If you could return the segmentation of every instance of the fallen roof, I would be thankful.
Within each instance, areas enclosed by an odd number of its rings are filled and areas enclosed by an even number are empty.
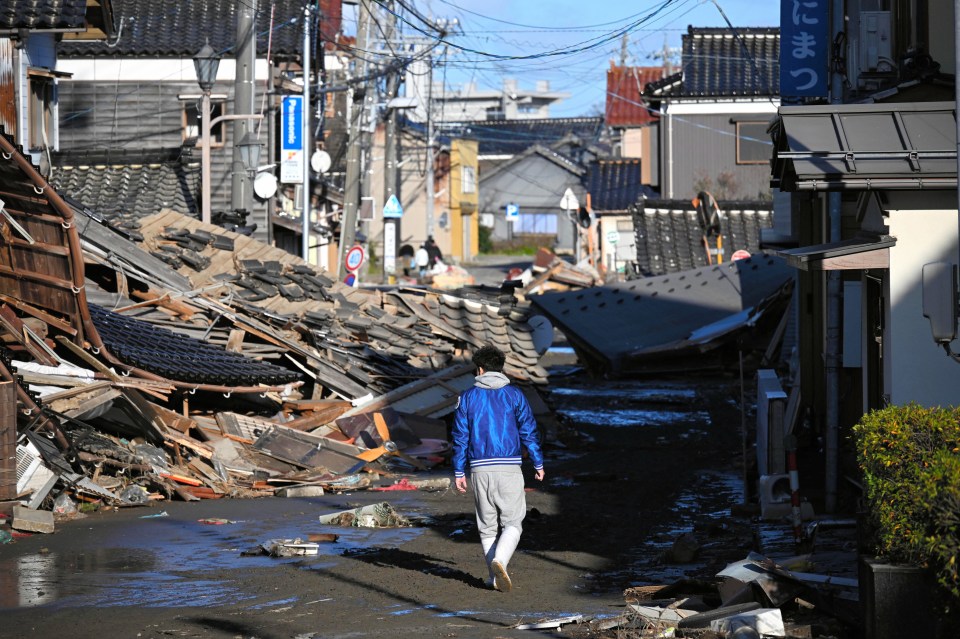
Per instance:
[[[656,360],[671,360],[692,355],[696,357],[719,346],[728,337],[753,322],[770,300],[777,297],[791,283],[792,271],[781,258],[758,253],[748,259],[671,274],[563,293],[550,293],[529,298],[533,307],[543,312],[566,336],[588,368],[610,374],[627,374],[644,371],[647,365]],[[702,366],[700,361],[692,369]]]

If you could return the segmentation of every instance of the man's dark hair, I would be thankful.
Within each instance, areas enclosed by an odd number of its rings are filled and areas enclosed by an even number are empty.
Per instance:
[[[489,372],[502,372],[505,361],[505,354],[499,349],[492,345],[485,345],[476,351],[472,357],[472,362],[478,367]]]

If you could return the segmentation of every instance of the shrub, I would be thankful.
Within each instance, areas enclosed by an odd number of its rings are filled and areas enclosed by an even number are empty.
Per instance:
[[[859,464],[864,474],[869,514],[875,529],[878,552],[893,561],[917,564],[931,569],[952,601],[950,608],[956,610],[960,594],[957,561],[960,550],[960,409],[927,408],[912,404],[901,407],[891,407],[867,413],[853,429]]]

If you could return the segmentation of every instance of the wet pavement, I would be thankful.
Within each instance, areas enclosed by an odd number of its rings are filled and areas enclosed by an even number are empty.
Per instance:
[[[531,543],[523,543],[517,564],[555,569],[560,590],[548,598],[516,599],[508,604],[483,600],[479,606],[453,607],[436,593],[406,592],[402,583],[425,577],[445,579],[451,588],[481,586],[473,551],[476,533],[468,502],[454,493],[362,492],[308,499],[210,500],[199,504],[178,502],[93,516],[64,524],[48,539],[37,535],[0,548],[0,609],[36,609],[39,615],[58,610],[106,609],[241,609],[244,616],[298,610],[305,616],[343,604],[347,597],[338,584],[372,595],[364,613],[420,627],[484,623],[507,626],[517,622],[578,614],[597,619],[617,614],[623,588],[715,574],[728,560],[741,560],[753,549],[777,558],[796,555],[791,528],[784,523],[765,524],[731,516],[731,510],[744,499],[739,463],[738,405],[730,399],[729,380],[661,381],[605,381],[561,374],[553,377],[547,398],[561,422],[579,432],[577,443],[547,447],[548,478],[545,486],[528,496],[528,506],[542,515],[528,517]],[[319,525],[317,516],[386,500],[418,525],[411,529],[369,529]],[[285,558],[243,555],[270,539],[303,539],[314,532],[340,535],[336,544],[320,543],[317,556]],[[851,539],[841,530],[823,535],[808,566],[849,577]],[[594,522],[579,522],[591,539],[570,540],[541,520],[567,522],[580,511],[568,510],[590,492],[604,503]],[[696,560],[678,565],[664,558],[676,539],[686,533],[696,533],[704,548]],[[300,581],[315,575],[325,587],[287,588],[282,577],[270,588],[258,587],[254,576],[287,568]],[[625,442],[615,465],[596,464],[594,450],[617,445]],[[399,573],[396,587],[383,586],[376,575],[392,573],[398,568],[414,571],[408,580]],[[467,560],[448,559],[456,550],[438,548],[451,542],[465,548]],[[623,529],[610,548],[604,546],[604,532]],[[368,630],[328,636],[375,636]],[[365,578],[353,578],[361,564],[371,571]],[[214,517],[229,520],[220,526],[200,521]],[[834,565],[815,562],[831,555]]]

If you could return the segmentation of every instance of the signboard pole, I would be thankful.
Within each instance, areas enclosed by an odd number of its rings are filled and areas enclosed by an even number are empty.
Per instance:
[[[311,212],[310,167],[308,161],[310,146],[310,89],[311,71],[310,66],[311,46],[310,33],[312,26],[311,3],[305,3],[304,10],[304,36],[302,56],[303,80],[302,127],[302,152],[301,161],[303,166],[302,191],[303,200],[302,209],[302,259],[309,263]]]

